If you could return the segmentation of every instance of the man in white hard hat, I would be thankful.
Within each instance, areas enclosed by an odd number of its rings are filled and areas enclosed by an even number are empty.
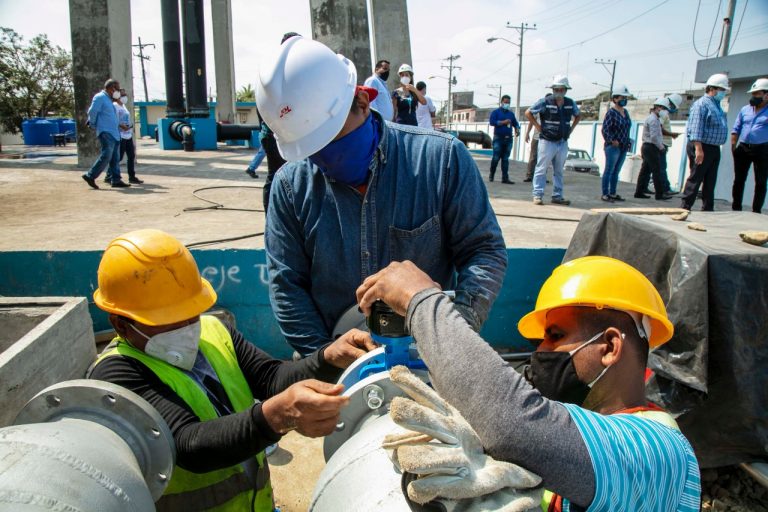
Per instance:
[[[260,112],[275,134],[281,154],[289,161],[278,173],[272,189],[265,237],[271,303],[281,329],[288,342],[303,355],[331,341],[333,329],[345,311],[356,304],[355,289],[366,278],[393,261],[414,260],[443,288],[456,290],[456,305],[476,331],[482,326],[502,284],[507,264],[506,247],[479,172],[465,146],[452,135],[391,123],[369,107],[375,90],[357,86],[355,64],[318,42],[296,37],[283,43],[275,56],[261,66],[255,92]]]
[[[686,129],[688,142],[686,150],[690,168],[690,173],[685,185],[682,195],[681,207],[690,210],[695,202],[699,189],[703,185],[703,211],[714,211],[714,193],[720,159],[720,146],[726,142],[728,135],[728,129],[726,115],[720,104],[722,100],[730,89],[727,74],[714,74],[706,81],[705,95],[698,99],[691,107]]]
[[[733,154],[735,175],[732,192],[732,210],[741,211],[744,188],[750,165],[754,167],[755,188],[752,206],[752,211],[760,214],[766,197],[766,187],[768,179],[768,78],[758,78],[748,92],[751,96],[748,104],[741,109],[738,115],[731,134],[731,145]]]
[[[580,111],[574,100],[565,96],[567,90],[571,88],[567,77],[561,75],[555,77],[551,85],[552,93],[539,100],[525,112],[527,120],[540,132],[537,162],[533,180],[533,203],[537,205],[543,204],[543,196],[546,183],[546,173],[548,166],[552,163],[554,185],[552,195],[552,203],[567,206],[571,202],[563,197],[563,168],[568,152],[568,138],[580,119]],[[536,113],[540,116],[541,124],[536,119]]]
[[[636,185],[635,198],[650,198],[644,192],[647,188],[650,177],[653,179],[656,200],[669,200],[672,196],[665,193],[664,184],[661,174],[661,161],[664,157],[665,147],[663,143],[662,127],[660,116],[660,112],[668,110],[670,101],[666,98],[660,97],[655,100],[651,111],[644,123],[641,148],[642,164]]]

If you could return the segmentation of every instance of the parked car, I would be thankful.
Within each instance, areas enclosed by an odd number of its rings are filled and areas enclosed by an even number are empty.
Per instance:
[[[569,149],[565,164],[564,165],[565,171],[572,171],[593,174],[591,175],[600,176],[599,166],[594,162],[593,162],[587,151],[580,149]]]

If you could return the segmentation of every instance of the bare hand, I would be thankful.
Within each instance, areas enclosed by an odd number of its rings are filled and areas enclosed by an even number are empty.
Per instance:
[[[530,138],[529,133],[526,133],[525,140],[526,143],[529,143],[530,142]]]
[[[619,146],[619,142],[615,140],[611,142],[611,144],[613,147],[617,147]]]
[[[694,161],[696,165],[700,165],[703,163],[704,157],[703,149],[701,149],[697,147],[695,150],[695,157]]]
[[[331,344],[324,349],[323,356],[326,362],[338,368],[346,368],[358,358],[370,351],[375,349],[376,345],[373,341],[369,333],[358,329],[352,329],[341,336]]]
[[[370,315],[371,306],[375,301],[380,299],[388,305],[398,314],[405,316],[409,304],[414,295],[423,290],[430,288],[441,288],[430,277],[409,260],[402,262],[393,262],[385,268],[365,280],[356,291],[356,297],[361,308],[366,316]]]
[[[520,136],[520,132],[519,130],[515,130],[515,136],[519,138]]]
[[[308,437],[318,437],[328,435],[333,432],[338,421],[341,408],[348,404],[348,397],[340,396],[344,388],[341,384],[331,384],[312,379],[298,382],[277,395],[265,401],[262,405],[262,412],[269,426],[276,432],[283,434],[291,430],[295,430]]]
[[[679,133],[673,133],[672,132],[671,137],[674,139],[679,138],[677,137],[681,134]]]

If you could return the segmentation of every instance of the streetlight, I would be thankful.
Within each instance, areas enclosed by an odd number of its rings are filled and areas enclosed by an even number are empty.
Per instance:
[[[492,37],[487,39],[487,43],[492,43],[498,40],[502,40],[519,48],[519,63],[517,87],[516,104],[515,115],[519,123],[520,119],[520,107],[521,85],[523,53],[523,48],[524,34],[526,30],[536,30],[536,24],[530,26],[526,23],[522,23],[518,26],[510,25],[508,21],[506,27],[517,30],[519,34],[519,44],[508,39],[501,37]],[[514,138],[514,152],[517,156],[518,142],[519,136]]]

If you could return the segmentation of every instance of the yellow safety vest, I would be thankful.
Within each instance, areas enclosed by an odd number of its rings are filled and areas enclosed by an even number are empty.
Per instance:
[[[268,466],[264,452],[260,452],[254,458],[258,467],[255,487],[246,474],[242,464],[205,473],[193,473],[178,466],[174,468],[171,480],[164,494],[156,504],[158,511],[181,511],[204,510],[216,512],[252,510],[258,512],[271,512],[274,508]],[[218,377],[236,413],[243,411],[253,406],[254,400],[247,382],[239,367],[231,337],[226,327],[213,316],[201,316],[201,337],[199,347]],[[113,340],[115,347],[99,356],[96,364],[108,357],[118,355],[134,358],[150,369],[185,402],[202,421],[210,421],[220,416],[202,388],[189,376],[181,370],[134,348],[122,338],[118,337]]]

